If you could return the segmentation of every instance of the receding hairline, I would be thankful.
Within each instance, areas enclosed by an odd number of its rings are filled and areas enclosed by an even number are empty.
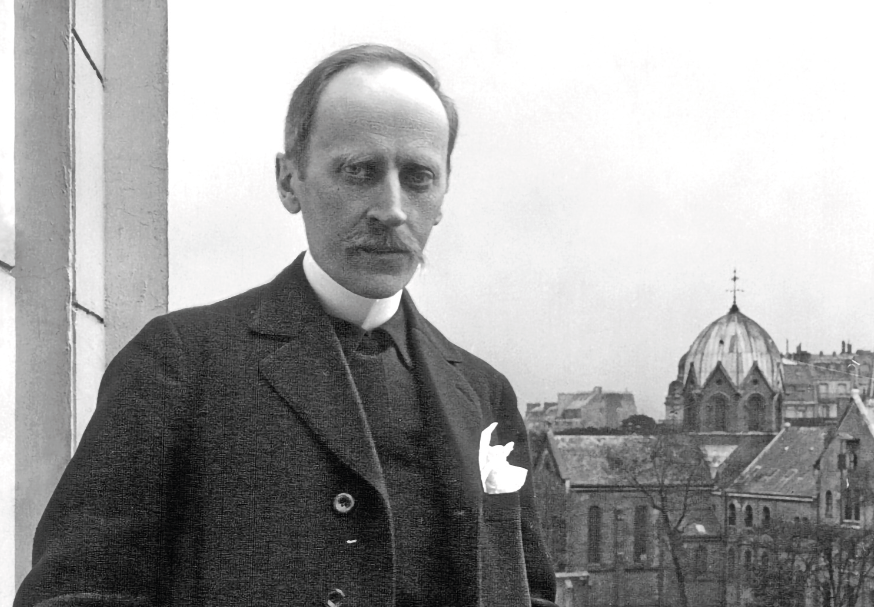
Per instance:
[[[448,114],[439,96],[424,80],[415,73],[403,66],[388,62],[352,65],[333,76],[323,87],[315,104],[309,127],[309,138],[311,139],[317,130],[319,114],[323,107],[323,100],[333,91],[336,96],[336,87],[342,84],[341,78],[358,78],[365,86],[376,81],[363,75],[358,76],[352,73],[358,68],[358,72],[372,72],[379,71],[383,73],[397,69],[398,72],[404,72],[423,85],[422,87],[397,89],[385,88],[386,93],[390,95],[395,91],[400,91],[398,96],[412,102],[437,116],[441,116],[448,133],[450,127]],[[351,93],[341,96],[351,100],[357,100],[356,90],[352,88]]]
[[[427,85],[438,99],[448,123],[449,135],[446,161],[447,171],[451,170],[451,156],[458,133],[458,112],[452,99],[441,90],[440,81],[434,69],[425,61],[393,47],[376,44],[364,44],[342,49],[325,58],[307,74],[294,91],[286,114],[284,140],[286,156],[299,165],[300,170],[305,171],[309,145],[318,108],[325,90],[337,76],[353,67],[374,68],[395,66],[409,72]]]

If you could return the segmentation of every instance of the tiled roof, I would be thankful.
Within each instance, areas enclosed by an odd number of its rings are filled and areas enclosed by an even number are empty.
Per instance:
[[[829,429],[825,427],[786,427],[774,439],[726,489],[733,493],[748,493],[779,496],[814,497],[817,491],[814,465],[825,447],[825,442]]]
[[[774,438],[774,434],[746,434],[737,436],[737,446],[717,470],[717,486],[725,487],[734,481]]]
[[[556,460],[562,480],[570,481],[572,485],[599,486],[626,486],[630,484],[628,479],[608,465],[607,459],[609,452],[640,454],[651,448],[658,437],[635,435],[554,435],[550,432],[549,437],[550,449]],[[689,446],[693,445],[695,439],[688,435],[677,435],[676,440]],[[710,477],[706,467],[701,467],[700,482],[706,484],[710,482]]]

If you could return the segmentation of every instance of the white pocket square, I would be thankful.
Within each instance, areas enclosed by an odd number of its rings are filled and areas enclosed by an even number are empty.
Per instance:
[[[511,493],[519,490],[524,484],[528,471],[524,468],[512,465],[507,462],[507,458],[512,451],[514,446],[513,442],[503,445],[490,446],[491,436],[497,425],[496,421],[488,426],[481,434],[479,454],[479,464],[483,489],[488,494],[496,494]]]

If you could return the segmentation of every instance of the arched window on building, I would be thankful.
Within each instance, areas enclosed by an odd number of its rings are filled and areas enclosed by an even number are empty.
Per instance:
[[[831,491],[827,491],[825,495],[825,517],[833,517],[833,495]]]
[[[747,427],[749,431],[762,431],[766,430],[765,407],[765,399],[759,394],[754,394],[748,398],[746,409],[747,421]]]
[[[747,573],[751,572],[753,565],[753,561],[752,552],[749,548],[744,551],[744,569]]]
[[[744,509],[744,526],[750,529],[753,525],[753,509],[751,505],[747,505]]]
[[[728,400],[723,394],[715,394],[708,400],[709,425],[709,429],[715,431],[727,431],[727,418]]]
[[[644,561],[646,557],[649,532],[649,507],[644,505],[635,506],[634,519],[633,556],[635,563],[639,563]]]
[[[698,431],[698,409],[694,397],[690,395],[686,398],[684,406],[684,418],[683,422],[684,426],[687,430]]]
[[[726,567],[728,579],[731,580],[735,576],[736,572],[736,552],[734,548],[729,548],[727,552],[727,560]]]
[[[596,506],[589,507],[588,518],[588,563],[601,563],[601,551],[602,512],[600,507]]]
[[[737,517],[736,512],[736,507],[734,503],[730,503],[728,506],[728,526],[735,526]]]
[[[763,527],[769,527],[771,522],[771,514],[770,509],[767,505],[762,508],[762,521],[761,523]]]

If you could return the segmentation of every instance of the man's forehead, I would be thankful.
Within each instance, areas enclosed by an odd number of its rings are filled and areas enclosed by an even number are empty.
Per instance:
[[[336,75],[326,86],[321,95],[316,109],[314,125],[316,132],[320,123],[337,127],[347,126],[377,133],[396,129],[417,132],[449,129],[445,108],[437,95],[423,79],[403,67],[390,64],[354,65]]]

